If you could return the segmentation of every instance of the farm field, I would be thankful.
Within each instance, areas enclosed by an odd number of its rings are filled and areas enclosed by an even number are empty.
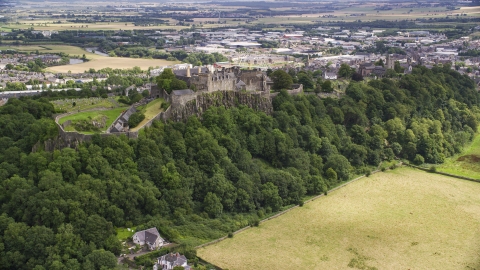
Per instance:
[[[443,172],[472,178],[476,179],[480,179],[480,135],[477,134],[472,143],[469,147],[468,147],[460,154],[447,159],[444,164],[437,166],[437,170]]]
[[[18,29],[24,29],[32,27],[36,30],[48,30],[52,31],[71,30],[144,30],[155,29],[159,30],[166,29],[171,29],[180,30],[189,27],[183,26],[172,25],[144,26],[136,26],[132,23],[116,22],[108,22],[86,23],[78,23],[68,22],[64,21],[60,23],[53,23],[53,19],[48,21],[44,20],[38,20],[32,21],[24,20],[20,20],[18,24],[14,24],[4,25],[3,28]]]
[[[139,109],[144,113],[145,117],[145,119],[136,126],[137,127],[131,129],[131,131],[137,131],[143,127],[146,123],[152,119],[158,114],[163,111],[163,107],[162,109],[161,106],[164,101],[163,99],[155,99],[144,106],[137,108]]]
[[[57,73],[70,71],[73,73],[81,73],[92,68],[97,70],[109,67],[115,69],[129,69],[137,66],[144,70],[148,69],[150,67],[155,67],[166,66],[176,64],[181,62],[177,61],[168,61],[160,59],[150,59],[134,58],[112,57],[105,57],[97,55],[93,60],[79,64],[71,65],[54,66],[47,69],[49,71]]]
[[[63,117],[58,120],[59,124],[63,124],[65,122],[69,120],[73,121],[84,120],[94,119],[101,116],[105,116],[107,119],[105,123],[105,127],[100,130],[101,132],[105,131],[122,112],[128,108],[126,107],[120,107],[113,109],[109,110],[97,111],[91,111],[81,112]],[[66,130],[67,131],[75,131],[72,126],[68,126]],[[83,132],[82,133],[91,134],[94,132]]]
[[[0,50],[5,49],[13,49],[24,52],[36,52],[37,50],[42,53],[65,53],[71,56],[78,56],[80,57],[84,54],[90,61],[74,65],[64,65],[51,67],[46,70],[53,72],[66,72],[69,70],[74,73],[83,72],[92,68],[96,69],[96,70],[108,67],[122,69],[133,68],[134,66],[138,66],[143,69],[147,69],[150,67],[165,66],[180,63],[179,61],[168,61],[161,59],[123,58],[125,57],[107,57],[88,52],[82,48],[74,46],[64,45],[22,45],[20,46],[0,46]]]
[[[386,173],[379,173],[352,183],[330,194],[289,212],[284,215],[238,234],[219,243],[197,250],[200,257],[220,267],[232,270],[253,269],[480,269],[480,184],[407,168],[400,168]]]
[[[22,52],[34,52],[38,51],[41,53],[64,53],[68,54],[72,56],[76,55],[81,57],[84,53],[88,59],[94,59],[102,56],[92,53],[88,52],[82,48],[74,46],[64,45],[21,45],[19,46],[0,46],[0,49],[11,49],[16,50]]]

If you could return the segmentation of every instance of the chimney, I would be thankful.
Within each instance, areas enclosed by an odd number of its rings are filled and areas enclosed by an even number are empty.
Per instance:
[[[186,77],[191,77],[190,66],[189,64],[187,67]]]

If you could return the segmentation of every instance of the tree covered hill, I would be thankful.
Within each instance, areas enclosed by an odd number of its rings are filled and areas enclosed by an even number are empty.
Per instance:
[[[396,156],[418,162],[441,163],[447,157],[459,152],[472,138],[477,128],[479,96],[472,80],[446,67],[431,70],[421,67],[397,81],[386,79],[350,84],[343,98],[322,100],[314,95],[290,96],[283,91],[273,100],[274,112],[271,116],[242,106],[230,109],[215,107],[204,112],[202,120],[192,116],[185,122],[155,123],[136,140],[129,140],[125,137],[96,137],[90,142],[81,144],[77,150],[68,148],[52,152],[30,152],[34,144],[57,136],[56,123],[50,118],[54,111],[46,99],[12,99],[0,109],[0,250],[0,269],[109,269],[115,267],[115,258],[121,251],[121,246],[115,235],[115,227],[130,227],[136,224],[138,229],[154,226],[169,240],[192,246],[224,235],[289,205],[301,203],[303,196],[319,194],[356,174],[366,173],[383,160]]]

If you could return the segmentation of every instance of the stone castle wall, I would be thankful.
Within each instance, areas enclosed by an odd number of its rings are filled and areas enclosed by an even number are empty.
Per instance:
[[[242,70],[238,76],[238,78],[246,84],[245,89],[247,91],[270,91],[270,87],[267,83],[267,79],[266,75],[263,74],[263,72],[255,70]]]

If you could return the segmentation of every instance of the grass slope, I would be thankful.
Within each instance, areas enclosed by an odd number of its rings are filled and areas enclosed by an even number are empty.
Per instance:
[[[337,191],[254,228],[245,231],[217,244],[198,250],[198,255],[204,259],[221,267],[232,270],[245,269],[449,269],[479,269],[480,262],[480,184],[428,173],[408,168],[402,168],[386,173],[381,173],[356,181]]]
[[[462,153],[451,158],[447,159],[445,163],[437,167],[437,170],[443,172],[478,179],[480,179],[480,134],[477,134],[472,143],[469,147],[465,149]]]
[[[149,121],[152,119],[161,112],[164,110],[161,108],[161,104],[165,101],[162,99],[155,99],[144,106],[137,108],[140,109],[145,115],[145,119],[137,125],[137,127],[131,129],[131,131],[137,131],[141,128]]]

